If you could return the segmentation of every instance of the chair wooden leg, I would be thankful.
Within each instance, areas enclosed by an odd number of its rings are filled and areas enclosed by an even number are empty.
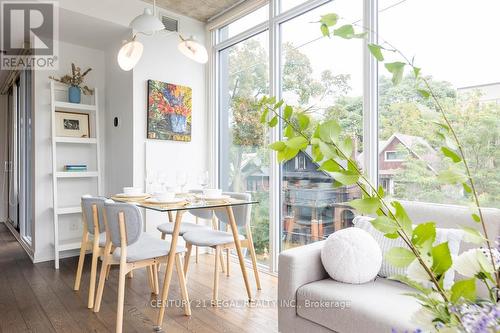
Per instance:
[[[228,249],[230,248],[226,249],[226,276],[229,277],[230,275],[230,249]]]
[[[88,236],[88,232],[85,230],[82,236],[82,239],[80,252],[77,271],[75,280],[74,289],[76,291],[78,291],[80,287],[81,280],[86,251],[87,249]]]
[[[219,277],[218,267],[219,265],[220,256],[221,250],[220,252],[220,247],[216,246],[215,249],[215,257],[214,276],[214,282],[213,291],[212,304],[215,305],[217,304],[218,295]]]
[[[165,240],[166,236],[166,233],[162,233],[161,238],[163,240]]]
[[[127,275],[128,278],[131,279],[132,279],[134,274],[133,275],[133,271],[130,271]]]
[[[97,271],[97,267],[99,256],[99,247],[98,243],[94,243],[92,255],[92,261],[90,279],[89,289],[88,302],[88,308],[91,309],[94,307],[95,287],[96,283]]]
[[[111,267],[111,265],[108,265],[106,271],[106,275],[105,277],[107,281],[109,278],[110,271]]]
[[[256,255],[253,243],[253,239],[250,227],[248,226],[247,225],[246,230],[248,241],[248,245],[251,257],[252,264],[257,287],[258,290],[261,290],[261,287],[259,275]]]
[[[158,271],[158,267],[155,263],[152,267],[153,276],[154,294],[157,295],[159,294],[159,286]]]
[[[220,263],[222,273],[226,274],[225,263],[224,257],[223,255],[223,251],[221,250],[219,251]]]
[[[191,310],[189,298],[187,289],[186,282],[183,270],[183,266],[181,261],[180,254],[175,254],[175,261],[176,269],[178,276],[180,289],[182,297],[184,307],[185,315],[187,316],[191,316]]]
[[[119,281],[118,290],[117,310],[116,323],[116,333],[122,333],[123,321],[124,300],[125,288],[125,281],[127,273],[124,265],[120,265]]]
[[[110,255],[105,254],[103,262],[101,268],[96,297],[94,304],[94,312],[99,312],[104,286],[106,279],[107,272],[109,272],[110,265],[109,264],[110,259]]]
[[[152,266],[147,266],[146,268],[147,272],[148,284],[149,284],[151,293],[155,294],[154,276],[153,270]]]
[[[184,274],[186,280],[187,278],[187,273],[189,265],[190,258],[193,245],[189,243],[187,243],[186,246],[187,251],[186,251],[184,259]]]
[[[197,264],[199,261],[199,248],[197,245],[195,248],[195,263]]]

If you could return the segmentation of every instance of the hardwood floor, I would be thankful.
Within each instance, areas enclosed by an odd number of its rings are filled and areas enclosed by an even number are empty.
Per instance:
[[[90,266],[90,257],[87,255],[80,291],[75,293],[72,289],[77,265],[77,257],[61,260],[60,270],[56,272],[52,262],[33,264],[24,251],[4,225],[0,222],[0,333],[35,332],[39,333],[52,332],[114,332],[115,327],[118,271],[113,268],[105,288],[100,312],[96,314],[86,308]],[[251,306],[245,304],[246,294],[242,276],[236,261],[231,262],[231,277],[226,277],[222,272],[219,278],[219,297],[222,303],[220,307],[210,307],[210,299],[212,294],[214,258],[211,254],[200,255],[200,261],[197,265],[192,257],[188,274],[188,289],[192,305],[192,317],[184,317],[182,304],[172,304],[167,308],[162,332],[277,332],[277,311],[275,301],[277,293],[277,278],[267,274],[261,274],[262,291],[256,293],[255,280],[249,268],[252,289],[257,303]],[[153,324],[157,313],[147,280],[146,269],[134,271],[134,277],[126,281],[126,287],[124,317],[124,332],[153,332]],[[169,298],[171,302],[181,299],[180,290],[174,273]],[[161,273],[160,282],[164,279]]]

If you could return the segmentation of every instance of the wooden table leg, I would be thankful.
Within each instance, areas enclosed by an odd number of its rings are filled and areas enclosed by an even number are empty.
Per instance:
[[[237,227],[234,216],[232,207],[227,205],[226,210],[230,223],[231,228],[236,249],[241,269],[244,280],[247,293],[249,301],[252,301],[252,298],[250,286],[246,269],[240,241]]]
[[[177,211],[176,215],[174,228],[173,232],[171,236],[171,245],[169,254],[167,260],[164,282],[161,294],[160,308],[159,313],[157,318],[155,330],[157,331],[161,330],[161,326],[163,322],[165,311],[165,303],[167,302],[168,294],[172,276],[173,270],[175,263],[175,256],[177,244],[182,217],[184,211]]]

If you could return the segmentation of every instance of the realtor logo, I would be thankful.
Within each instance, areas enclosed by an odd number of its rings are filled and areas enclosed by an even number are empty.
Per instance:
[[[17,69],[43,69],[52,70],[57,69],[58,39],[58,20],[57,3],[53,1],[41,1],[37,2],[21,1],[2,1],[0,15],[2,24],[1,43],[1,56],[0,69],[6,70]]]

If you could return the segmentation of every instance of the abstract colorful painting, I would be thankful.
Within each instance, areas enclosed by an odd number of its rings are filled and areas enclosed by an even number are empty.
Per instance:
[[[148,106],[147,137],[151,139],[185,141],[191,141],[192,107],[192,89],[188,87],[163,82],[154,80],[148,80]]]

